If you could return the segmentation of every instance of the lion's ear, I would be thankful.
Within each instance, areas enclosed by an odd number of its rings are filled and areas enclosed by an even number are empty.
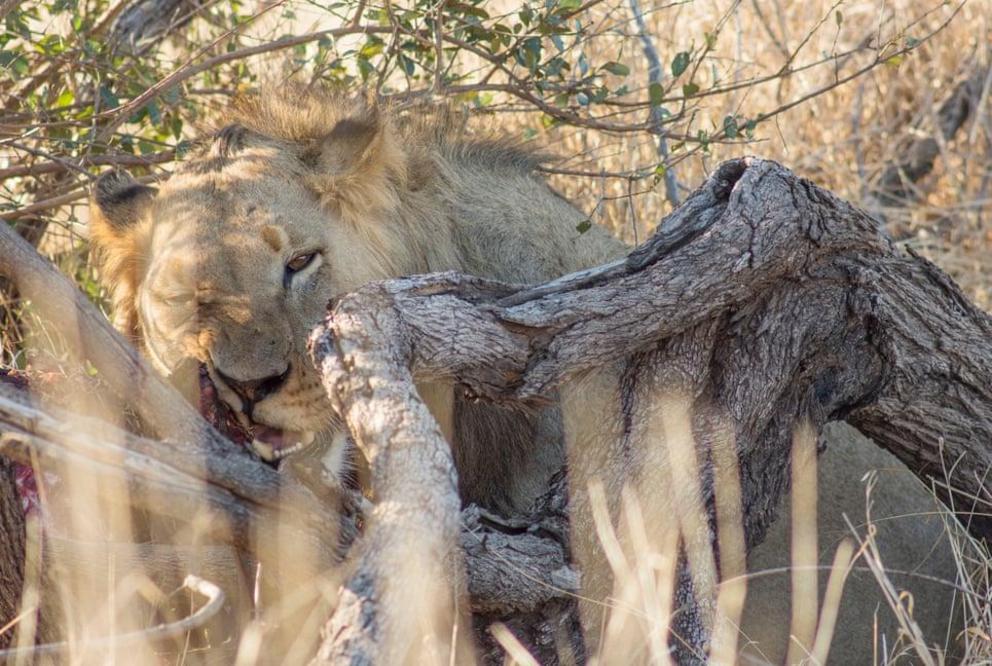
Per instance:
[[[141,219],[144,211],[156,194],[156,189],[139,183],[124,171],[108,171],[100,176],[93,187],[90,206],[91,220],[91,233],[94,241],[99,244],[107,241],[111,242],[131,232]]]
[[[321,142],[318,167],[321,172],[333,176],[344,176],[361,169],[364,163],[375,158],[377,139],[382,139],[381,135],[384,131],[377,112],[372,109],[367,115],[340,120]]]
[[[355,219],[364,219],[381,209],[396,205],[398,192],[405,187],[407,176],[407,155],[397,140],[389,120],[374,106],[368,106],[360,112],[338,120],[332,129],[319,143],[315,164],[314,185],[328,201],[354,214]]]
[[[143,240],[147,235],[146,210],[157,193],[157,189],[138,183],[126,172],[113,171],[103,174],[95,184],[91,193],[89,226],[91,244],[95,249],[101,273],[101,280],[111,292],[115,311],[115,322],[122,331],[130,335],[136,335],[137,320],[134,299],[137,290],[139,261],[142,255]]]

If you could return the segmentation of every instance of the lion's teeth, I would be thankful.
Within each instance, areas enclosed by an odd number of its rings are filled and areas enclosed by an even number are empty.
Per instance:
[[[278,459],[278,452],[271,444],[257,439],[254,439],[251,444],[252,449],[263,459],[270,462]]]
[[[291,446],[277,448],[266,442],[257,439],[253,440],[251,446],[256,453],[265,460],[271,462],[275,461],[302,450],[311,444],[315,438],[315,433],[311,432],[303,432],[296,443]]]
[[[289,455],[297,452],[302,450],[306,445],[302,442],[298,442],[290,447],[283,448],[275,451],[276,459],[281,459]]]

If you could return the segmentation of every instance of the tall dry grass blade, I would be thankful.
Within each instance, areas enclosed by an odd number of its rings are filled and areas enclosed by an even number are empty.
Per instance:
[[[831,568],[825,593],[816,634],[813,644],[811,657],[814,663],[826,664],[838,617],[843,589],[855,552],[853,540],[846,538],[838,545]]]
[[[717,598],[718,613],[714,627],[709,660],[716,664],[732,664],[737,662],[737,647],[740,631],[741,618],[747,593],[746,560],[747,551],[743,525],[742,495],[738,460],[733,432],[728,423],[726,427],[718,427],[714,434],[711,452],[714,469],[714,483],[717,535],[719,547],[720,579]]]
[[[810,655],[816,633],[818,601],[818,568],[816,445],[816,435],[810,424],[806,422],[797,428],[793,436],[791,489],[792,494],[791,517],[792,582],[790,640],[786,659],[789,664],[799,663]]]
[[[38,614],[35,610],[40,608],[42,574],[41,570],[42,554],[42,534],[40,520],[36,515],[28,515],[25,521],[25,562],[21,609],[22,621],[17,625],[14,644],[17,650],[23,650],[35,645],[38,626]],[[31,662],[26,654],[21,653],[14,661],[15,666],[22,666]]]
[[[717,584],[716,565],[712,545],[707,511],[704,504],[700,470],[692,428],[692,403],[688,396],[681,394],[666,394],[661,401],[663,429],[667,448],[670,478],[678,481],[671,490],[672,503],[671,510],[677,519],[682,538],[694,594],[699,603],[700,617],[705,626],[712,628],[712,607],[706,600],[716,599]]]
[[[912,650],[925,666],[937,666],[937,662],[943,663],[942,655],[935,656],[927,644],[922,630],[912,616],[911,607],[907,608],[903,603],[903,594],[898,591],[886,572],[876,540],[877,526],[873,523],[871,515],[871,496],[877,481],[876,474],[870,474],[866,483],[866,535],[863,539],[848,521],[849,528],[859,541],[859,550],[878,584],[901,629],[901,638],[908,642],[908,650]],[[882,658],[886,659],[888,650],[882,649]],[[883,643],[886,638],[882,635]]]
[[[538,662],[527,650],[513,634],[505,624],[501,623],[495,623],[490,627],[490,631],[495,639],[507,653],[507,661],[503,663],[508,665],[527,666],[539,666]]]
[[[664,665],[671,663],[668,642],[678,555],[678,532],[673,529],[665,530],[660,540],[653,542],[646,528],[647,522],[638,497],[628,485],[623,491],[624,523],[630,538],[633,553],[634,577],[639,598],[638,605],[642,608],[644,616],[643,623],[644,641],[647,645],[650,663]]]
[[[603,616],[604,627],[601,633],[595,661],[601,663],[605,655],[611,658],[615,655],[627,653],[637,641],[637,628],[633,626],[632,614],[637,614],[637,601],[636,578],[631,564],[628,560],[610,516],[609,506],[603,483],[600,479],[591,479],[588,484],[589,507],[591,512],[595,531],[613,578],[613,589],[608,613]]]

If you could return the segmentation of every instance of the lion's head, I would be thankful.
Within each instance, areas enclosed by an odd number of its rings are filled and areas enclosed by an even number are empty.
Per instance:
[[[111,289],[118,326],[132,335],[161,373],[178,378],[205,363],[219,394],[254,431],[256,451],[266,460],[276,460],[333,426],[331,407],[306,354],[306,340],[331,298],[371,280],[429,268],[397,209],[400,195],[411,190],[412,151],[400,144],[388,113],[366,102],[288,88],[273,96],[244,100],[233,109],[233,123],[210,137],[159,190],[139,184],[125,173],[113,172],[100,177],[92,199],[91,238],[102,259],[104,281]]]

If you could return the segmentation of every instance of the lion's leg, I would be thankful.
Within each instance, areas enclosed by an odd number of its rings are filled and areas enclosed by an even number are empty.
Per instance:
[[[928,644],[944,646],[949,636],[949,655],[962,646],[954,642],[964,626],[953,586],[959,573],[954,551],[953,537],[947,532],[940,502],[900,461],[845,424],[835,423],[823,429],[828,448],[818,460],[818,471],[820,565],[830,566],[840,538],[850,535],[848,519],[863,537],[867,532],[865,475],[873,471],[879,479],[871,494],[871,513],[883,566],[890,570],[888,575],[895,588],[911,595],[913,614]],[[749,553],[748,564],[753,577],[749,582],[741,640],[743,654],[781,664],[788,649],[790,584],[790,517],[788,496],[763,541]],[[901,628],[878,583],[860,559],[846,582],[840,602],[840,611],[829,655],[829,663],[845,664],[872,663],[882,645],[881,634],[885,635],[890,646],[895,644]],[[819,598],[821,605],[828,576],[821,572]]]
[[[438,424],[445,439],[450,443],[454,441],[455,428],[454,423],[454,391],[451,384],[431,382],[416,384],[417,390],[426,405]]]
[[[612,455],[614,447],[609,444],[620,441],[622,432],[619,416],[618,370],[614,368],[605,368],[563,386],[560,392],[568,471],[571,535],[573,556],[582,573],[582,600],[578,606],[588,648],[595,650],[601,638],[601,631],[610,614],[610,597],[613,590],[613,573],[606,558],[593,517],[593,500],[590,495],[590,485],[599,486],[606,501],[606,511],[613,524],[617,514],[625,474],[621,462]]]

